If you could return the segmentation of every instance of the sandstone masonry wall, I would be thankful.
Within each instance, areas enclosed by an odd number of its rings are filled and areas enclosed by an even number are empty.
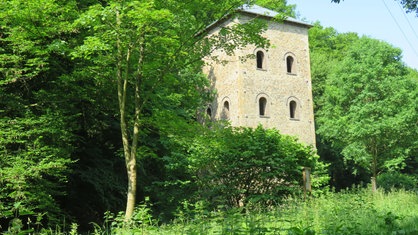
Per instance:
[[[268,28],[263,35],[271,41],[271,48],[255,48],[252,44],[241,50],[237,50],[234,56],[227,56],[219,50],[214,53],[221,59],[229,61],[225,65],[214,63],[204,68],[204,72],[208,74],[217,95],[211,106],[212,119],[228,119],[232,126],[240,126],[255,127],[260,124],[267,128],[277,128],[281,133],[296,136],[301,142],[315,146],[315,135],[309,53],[308,26],[290,22],[279,23],[274,21],[269,21]],[[247,22],[252,16],[242,15],[237,18],[224,22],[220,27],[227,25]],[[257,54],[258,50],[263,54],[262,68],[257,68]],[[239,58],[252,53],[256,57],[242,62]],[[294,60],[290,72],[288,72],[288,55]],[[219,28],[214,28],[211,33],[216,33]]]

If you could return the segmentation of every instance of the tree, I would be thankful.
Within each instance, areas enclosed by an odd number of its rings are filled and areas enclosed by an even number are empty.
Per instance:
[[[409,75],[410,79],[416,81],[414,82],[418,82],[418,70],[416,69],[409,68]]]
[[[330,78],[335,67],[339,65],[344,58],[352,44],[359,39],[356,33],[338,33],[334,28],[321,26],[319,22],[315,22],[313,27],[309,30],[311,67],[312,85],[315,117],[320,117],[318,115],[318,111],[321,110],[325,100],[320,98],[323,96],[327,82]],[[318,131],[316,135],[317,150],[321,160],[330,164],[328,170],[331,177],[330,186],[337,190],[349,187],[353,184],[358,184],[366,180],[363,171],[357,171],[356,175],[352,174],[353,170],[352,166],[355,165],[350,161],[344,161],[341,153],[341,149],[337,146],[332,146],[331,142],[325,139]],[[318,130],[321,125],[315,118],[315,125]]]
[[[127,199],[125,216],[128,220],[132,215],[135,203],[137,184],[137,161],[138,155],[141,151],[139,139],[142,135],[146,135],[146,122],[149,118],[158,113],[160,105],[169,102],[184,102],[188,93],[196,95],[205,93],[206,80],[201,74],[202,58],[210,54],[213,49],[223,48],[226,53],[233,53],[233,49],[237,46],[249,43],[256,43],[263,47],[266,41],[257,35],[262,28],[259,20],[252,24],[238,25],[232,28],[224,28],[219,35],[207,38],[204,29],[211,23],[230,13],[243,2],[239,1],[190,1],[186,2],[172,1],[120,1],[109,1],[106,5],[94,5],[75,22],[75,27],[87,32],[84,42],[73,54],[76,59],[89,61],[93,63],[98,75],[96,79],[112,80],[116,82],[118,91],[119,113],[124,156],[128,179]],[[198,102],[203,99],[194,99]],[[174,90],[179,88],[181,92]]]
[[[296,5],[289,5],[287,4],[287,0],[278,0],[280,1],[274,0],[256,0],[255,3],[256,4],[275,11],[280,13],[284,16],[296,17],[295,16],[295,9]]]
[[[417,112],[417,84],[407,77],[407,70],[401,61],[401,51],[383,42],[365,37],[362,37],[351,45],[342,61],[334,69],[329,76],[323,96],[322,106],[317,113],[317,119],[319,124],[318,133],[340,150],[346,161],[352,160],[360,167],[367,169],[374,179],[382,171],[401,169],[405,166],[405,160],[409,155],[415,144]],[[354,171],[359,170],[358,166]]]
[[[313,27],[309,30],[311,63],[313,85],[313,98],[321,97],[324,91],[326,82],[333,67],[339,63],[344,58],[346,51],[354,41],[357,41],[359,37],[356,33],[339,33],[333,28],[329,27],[325,28],[318,22],[316,22]],[[314,111],[317,111],[321,105],[320,103],[321,99],[314,99],[315,105]]]
[[[300,193],[303,167],[313,167],[319,177],[326,166],[318,161],[319,157],[311,147],[299,143],[296,138],[280,134],[278,130],[272,129],[264,129],[261,125],[256,128],[234,127],[218,127],[214,128],[195,140],[190,146],[190,165],[195,173],[201,199],[215,207],[220,205],[234,207],[253,204],[269,205],[276,203],[288,195]],[[328,179],[318,177],[314,179],[316,187]]]
[[[52,0],[32,1],[11,0],[0,2],[0,135],[0,208],[0,219],[21,218],[21,216],[34,216],[38,214],[52,225],[58,222],[60,207],[58,200],[64,194],[62,190],[65,186],[72,161],[71,156],[73,149],[72,145],[75,137],[73,132],[76,128],[73,121],[77,113],[65,94],[70,90],[60,82],[60,76],[67,73],[71,70],[71,64],[67,55],[67,46],[73,36],[69,26],[76,14],[76,3],[72,0],[57,2]]]
[[[408,12],[415,12],[418,17],[418,0],[400,0],[400,2],[407,11]],[[341,0],[331,0],[331,1],[336,3],[340,3]],[[397,1],[399,0],[395,0]]]
[[[416,0],[401,0],[401,3],[404,7],[406,9],[410,12],[416,11],[416,12],[418,16],[418,1]]]

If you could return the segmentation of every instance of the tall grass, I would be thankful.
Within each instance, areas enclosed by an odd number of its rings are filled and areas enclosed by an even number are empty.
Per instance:
[[[363,235],[372,234],[418,234],[418,196],[415,192],[401,191],[394,191],[386,193],[382,191],[374,193],[367,190],[358,189],[336,193],[328,193],[316,198],[309,198],[305,200],[297,198],[289,198],[285,204],[265,210],[254,210],[250,211],[242,209],[211,211],[200,209],[193,211],[194,216],[189,218],[188,213],[180,213],[178,218],[173,223],[159,226],[153,225],[122,230],[117,231],[118,234],[236,234],[359,234]]]
[[[416,193],[403,191],[394,191],[387,193],[380,191],[373,193],[363,190],[359,191],[349,191],[338,193],[332,193],[301,203],[295,203],[295,206],[289,210],[291,214],[300,216],[294,220],[295,224],[299,224],[298,231],[307,230],[314,232],[314,234],[418,234],[418,197]]]
[[[178,214],[175,220],[168,224],[161,224],[152,218],[149,201],[137,207],[132,220],[128,223],[124,222],[123,213],[116,215],[106,212],[104,225],[93,224],[95,229],[88,234],[168,234],[172,235],[179,234],[286,234],[298,235],[331,234],[343,235],[348,234],[374,235],[379,234],[418,234],[418,196],[416,192],[402,190],[389,192],[379,191],[375,193],[364,189],[353,189],[337,193],[330,192],[317,197],[312,197],[305,200],[297,197],[289,197],[285,203],[267,209],[263,208],[250,209],[246,208],[224,209],[209,211],[205,209],[204,203],[198,203],[194,205],[185,204]],[[69,232],[45,230],[39,232],[7,231],[3,234],[78,234],[77,225],[73,224]]]

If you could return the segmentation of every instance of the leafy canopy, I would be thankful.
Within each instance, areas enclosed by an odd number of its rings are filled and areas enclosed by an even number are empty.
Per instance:
[[[280,134],[276,129],[268,129],[258,126],[257,128],[229,127],[218,129],[214,129],[201,138],[197,138],[190,147],[191,163],[195,170],[200,193],[205,200],[212,199],[212,205],[225,205],[234,207],[253,203],[268,204],[275,203],[283,199],[286,195],[300,192],[300,183],[302,179],[302,167],[311,167],[318,172],[315,187],[325,182],[327,178],[320,178],[321,171],[325,169],[325,165],[318,162],[318,157],[312,148],[297,142],[295,138]]]
[[[399,169],[405,166],[404,161],[409,155],[410,150],[414,148],[414,137],[416,133],[416,126],[417,114],[416,110],[417,90],[416,84],[407,77],[407,70],[401,61],[401,51],[384,42],[373,39],[362,37],[351,45],[342,61],[334,67],[327,81],[321,103],[322,107],[318,112],[317,118],[319,126],[318,133],[326,139],[332,142],[334,146],[341,148],[345,160],[352,160],[360,166],[367,169],[374,176],[383,170]]]

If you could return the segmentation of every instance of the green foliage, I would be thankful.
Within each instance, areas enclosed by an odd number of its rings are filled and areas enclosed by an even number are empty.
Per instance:
[[[295,17],[295,9],[296,5],[289,5],[287,4],[287,0],[256,0],[255,3],[256,4],[263,7],[273,10],[282,14],[285,16]]]
[[[312,81],[313,85],[313,93],[315,109],[314,108],[315,113],[322,106],[320,97],[323,95],[327,81],[333,70],[345,56],[346,52],[353,42],[357,41],[359,38],[356,33],[348,33],[340,34],[333,28],[329,27],[325,28],[317,21],[309,31],[311,64]]]
[[[336,147],[341,149],[341,153],[346,161],[352,161],[358,166],[367,170],[375,177],[380,170],[387,169],[402,169],[405,165],[405,160],[409,155],[410,151],[415,148],[414,137],[417,131],[414,123],[417,118],[416,106],[417,94],[417,85],[406,77],[406,69],[400,61],[400,50],[380,41],[364,37],[352,43],[347,52],[346,57],[331,71],[326,83],[326,87],[322,99],[320,109],[317,113],[318,127],[318,133]],[[355,167],[354,174],[359,169]]]
[[[399,207],[399,204],[408,204],[415,200],[416,194],[403,191],[386,194],[382,192],[375,194],[362,190],[356,190],[333,194],[325,195],[315,200],[315,199],[305,204],[301,209],[306,211],[305,217],[301,222],[304,223],[304,227],[310,227],[318,233],[335,234],[390,234],[400,232],[415,233],[417,228],[415,224],[409,220],[408,215],[413,221],[417,219],[415,211],[414,213],[405,208]],[[397,200],[400,200],[396,206],[389,206]],[[302,221],[309,221],[308,223]]]
[[[245,208],[226,210],[206,210],[198,205],[185,205],[176,219],[171,224],[151,224],[147,226],[140,224],[135,224],[123,230],[123,221],[117,222],[113,226],[119,226],[120,230],[111,230],[116,231],[120,234],[132,234],[136,233],[155,234],[295,234],[299,235],[304,234],[371,234],[416,234],[418,230],[418,197],[416,193],[405,191],[393,191],[386,193],[379,191],[373,194],[367,190],[353,188],[352,190],[335,193],[330,193],[304,200],[294,197],[288,198],[282,205],[271,207],[267,210],[251,210]],[[99,228],[95,234],[110,234]]]
[[[202,57],[210,55],[212,50],[221,48],[230,55],[235,49],[251,43],[264,48],[268,43],[258,35],[264,29],[265,23],[259,20],[246,24],[223,29],[219,35],[207,39],[205,28],[210,24],[228,14],[245,2],[236,0],[224,1],[203,0],[195,1],[123,1],[110,1],[106,2],[65,0],[61,1],[45,0],[37,1],[9,0],[0,3],[0,178],[0,221],[7,224],[10,220],[13,231],[25,231],[28,223],[36,217],[37,231],[45,224],[59,224],[58,220],[69,215],[80,225],[74,223],[70,229],[70,234],[85,229],[86,221],[98,221],[97,216],[106,210],[119,211],[123,205],[126,176],[123,170],[123,158],[114,158],[121,155],[120,127],[118,123],[115,77],[118,62],[122,63],[123,73],[129,84],[139,84],[134,80],[139,77],[141,121],[139,169],[141,182],[138,187],[141,193],[138,198],[150,195],[157,213],[165,212],[169,214],[176,209],[180,201],[192,199],[197,186],[194,176],[201,166],[189,154],[189,144],[202,131],[195,125],[196,109],[206,102],[210,96],[205,89],[209,83],[201,73]],[[124,53],[122,58],[115,55],[118,38]],[[121,13],[121,27],[115,29],[116,11]],[[280,1],[274,7],[284,8],[284,12],[292,10]],[[128,89],[127,100],[134,100],[133,89]],[[130,112],[136,107],[129,101],[127,107]],[[270,175],[266,174],[255,179],[259,182]],[[301,174],[294,171],[287,178]],[[258,195],[258,200],[271,200]],[[291,158],[283,160],[295,165]],[[306,150],[297,150],[298,154],[304,154]],[[289,143],[282,148],[291,148]],[[68,230],[68,223],[62,227]],[[281,192],[288,189],[275,189]],[[133,124],[133,118],[128,123]]]
[[[0,54],[0,85],[15,83],[19,81],[27,81],[41,75],[51,69],[58,70],[66,65],[60,65],[56,68],[54,68],[58,61],[51,60],[52,55],[62,55],[66,53],[70,32],[69,23],[75,15],[75,1],[69,0],[59,2],[50,0],[34,1],[11,0],[0,2],[0,20],[2,27],[0,42],[1,47]]]
[[[416,82],[418,82],[418,70],[410,68],[409,69],[409,77]]]
[[[73,30],[71,23],[79,15],[76,1],[22,1],[15,0],[0,2],[0,17],[2,28],[0,40],[1,47],[0,78],[0,216],[1,227],[7,226],[8,221],[15,217],[21,220],[25,227],[27,222],[42,214],[37,231],[44,225],[60,224],[62,219],[70,215],[83,222],[83,215],[89,223],[95,214],[111,209],[121,208],[116,206],[121,197],[118,192],[125,190],[118,179],[120,170],[115,166],[117,162],[113,155],[119,140],[112,139],[112,129],[115,105],[109,102],[109,94],[112,90],[109,84],[95,83],[91,78],[95,71],[75,71],[74,62],[70,60],[69,55],[73,46],[78,43],[78,31]],[[13,209],[18,203],[19,209]],[[104,134],[110,137],[103,138]]]
[[[69,22],[73,19],[75,11],[75,1],[63,1],[59,4],[55,1],[26,1],[14,0],[0,2],[0,17],[1,27],[0,46],[0,195],[1,210],[0,215],[0,222],[15,221],[21,221],[26,227],[26,222],[35,218],[38,213],[44,215],[43,222],[51,224],[56,223],[60,212],[59,199],[65,194],[63,191],[68,175],[74,137],[73,132],[74,128],[72,119],[76,114],[67,109],[61,104],[62,98],[58,94],[65,91],[56,82],[59,76],[69,70],[65,56],[70,33],[69,28]]]
[[[385,127],[392,129],[391,127],[404,128],[401,135],[408,135],[413,136],[418,130],[414,127],[412,116],[416,115],[416,99],[417,86],[411,81],[416,81],[416,70],[404,67],[400,61],[400,54],[399,50],[376,40],[364,38],[360,39],[355,33],[338,33],[335,29],[322,27],[318,22],[309,31],[311,56],[314,104],[314,110],[316,118],[318,153],[323,161],[330,163],[331,184],[338,189],[349,187],[353,184],[360,184],[365,181],[369,181],[371,170],[368,160],[367,154],[363,154],[364,147],[354,143],[361,140],[355,137],[355,141],[349,139],[347,133],[355,130],[346,127],[355,125],[353,119],[357,116],[359,135],[363,134],[378,135],[383,139],[376,141],[389,141],[385,148],[397,148],[388,157],[395,157],[386,164],[381,162],[377,168],[381,169],[399,167],[404,167],[404,173],[415,174],[417,142],[413,138],[401,137],[397,134],[391,134],[395,130],[385,131]],[[339,119],[339,113],[347,114],[352,111],[351,119]],[[340,96],[345,100],[345,103],[336,103]],[[358,46],[368,40],[372,41],[366,46]],[[339,137],[342,141],[332,140],[330,136]],[[359,159],[363,158],[363,167],[359,167]],[[362,154],[359,158],[347,157],[349,155],[358,155]],[[324,106],[330,107],[334,111],[326,111]],[[349,108],[360,104],[355,110]],[[360,100],[354,97],[361,93]],[[324,123],[329,126],[324,132]],[[347,107],[338,111],[336,107]],[[387,94],[387,99],[383,98],[382,94]],[[332,91],[334,95],[332,97],[328,96]],[[335,80],[339,80],[339,84],[335,84]],[[386,86],[386,90],[382,90],[382,86]],[[358,55],[351,59],[354,53]],[[366,98],[368,94],[374,96]]]
[[[177,125],[170,125],[171,129],[160,128],[158,139],[150,142],[157,144],[161,158],[151,154],[140,162],[144,167],[140,172],[145,178],[143,186],[145,195],[149,195],[154,204],[153,208],[154,214],[160,221],[167,222],[174,218],[174,214],[187,203],[188,207],[193,208],[197,202],[206,202],[198,205],[206,209],[219,207],[235,207],[242,203],[251,205],[272,204],[278,203],[286,194],[301,192],[300,187],[302,179],[302,166],[313,166],[312,183],[315,194],[320,193],[322,187],[329,179],[326,174],[326,166],[318,161],[318,156],[314,154],[312,149],[296,142],[295,138],[280,135],[277,130],[267,130],[260,127],[256,129],[223,127],[208,129],[199,125],[193,126],[185,123],[177,122]],[[284,178],[279,180],[278,176]]]
[[[408,12],[412,12],[416,11],[415,12],[418,17],[418,1],[416,0],[401,0],[401,3],[405,9],[407,9]]]
[[[377,178],[377,181],[378,185],[386,191],[389,191],[394,189],[398,189],[413,190],[417,191],[418,189],[417,184],[418,186],[418,179],[415,177],[397,172],[388,172],[380,174]]]
[[[92,223],[94,229],[93,234],[141,234],[148,233],[157,229],[158,221],[154,220],[152,216],[151,206],[149,198],[145,198],[145,201],[141,203],[137,206],[131,219],[128,221],[124,218],[124,214],[121,212],[116,215],[110,212],[106,212],[104,216],[104,221],[102,225],[96,223]]]
[[[0,141],[0,167],[0,199],[4,204],[5,210],[12,214],[2,216],[8,217],[25,215],[37,212],[49,211],[50,219],[58,215],[59,210],[56,202],[52,196],[62,195],[62,187],[58,186],[66,182],[66,178],[65,174],[71,161],[69,155],[70,150],[67,139],[69,135],[60,119],[55,115],[35,116],[28,114],[23,118],[17,117],[13,119],[1,119],[0,128],[2,131]],[[20,205],[12,215],[13,207],[17,202]]]
[[[261,20],[225,28],[212,37],[208,37],[206,28],[209,24],[234,11],[241,1],[204,1],[183,2],[179,1],[112,1],[105,5],[97,4],[90,7],[72,24],[74,31],[84,31],[83,42],[71,54],[85,75],[90,69],[98,72],[92,78],[99,82],[110,83],[117,80],[117,99],[119,103],[119,114],[124,156],[128,177],[128,190],[127,217],[130,217],[136,193],[136,169],[140,171],[141,177],[151,171],[141,165],[137,168],[137,162],[145,165],[151,162],[150,167],[161,166],[161,160],[157,159],[158,154],[164,155],[167,149],[161,148],[158,138],[165,138],[167,125],[172,129],[176,129],[177,123],[193,122],[197,109],[207,97],[207,79],[201,74],[202,58],[210,55],[213,50],[222,48],[227,54],[232,54],[235,48],[252,43],[264,47],[268,42],[258,35],[264,28]],[[143,177],[139,183],[140,190],[148,190],[152,177]],[[164,183],[164,176],[157,175],[161,172],[154,176]]]
[[[318,121],[319,116],[318,111],[322,109],[324,101],[321,97],[323,96],[327,82],[333,71],[335,66],[337,66],[344,57],[347,50],[354,41],[358,40],[358,36],[354,33],[349,33],[341,34],[331,27],[324,28],[317,21],[309,31],[310,45],[311,70],[312,84],[313,84],[312,91],[314,99],[315,126],[318,130],[321,125]],[[330,163],[328,170],[332,179],[330,182],[331,186],[339,189],[351,186],[353,183],[358,184],[363,178],[361,171],[357,171],[357,175],[352,175],[352,163],[349,161],[343,161],[341,154],[341,146],[331,145],[331,142],[325,139],[321,134],[317,132],[317,149],[322,161]]]
[[[268,130],[260,126],[255,129],[249,128],[234,128],[230,127],[217,129],[215,128],[202,138],[198,139],[190,147],[191,161],[191,166],[195,168],[197,182],[202,199],[208,200],[213,206],[222,205],[236,207],[251,204],[276,204],[286,195],[300,192],[300,182],[302,178],[302,167],[306,166],[316,168],[318,158],[311,148],[298,143],[294,138],[279,134],[278,130]]]

